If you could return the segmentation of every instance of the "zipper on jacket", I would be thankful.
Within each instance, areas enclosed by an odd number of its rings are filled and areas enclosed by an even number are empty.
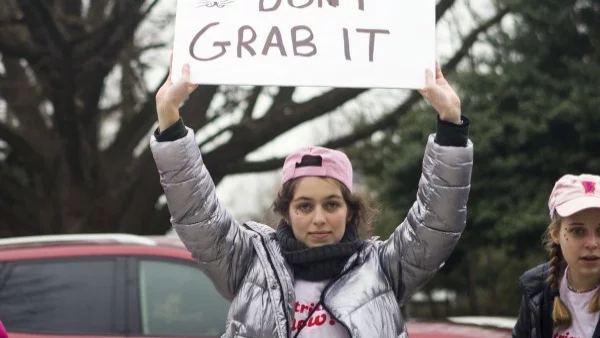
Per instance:
[[[337,317],[325,303],[325,299],[326,293],[330,288],[336,282],[343,276],[353,269],[355,267],[358,265],[358,256],[357,258],[349,268],[338,276],[332,281],[327,285],[321,294],[320,298],[319,303],[321,303],[324,309],[338,322],[347,330],[350,337],[352,337],[352,333],[349,327]]]
[[[281,294],[282,299],[282,303],[286,324],[285,322],[286,332],[286,338],[290,338],[290,327],[289,323],[290,323],[288,316],[286,304],[285,297],[282,284],[280,279],[277,273],[277,270],[273,262],[266,244],[264,238],[256,231],[251,228],[246,224],[244,224],[244,227],[257,234],[260,238],[263,246],[266,253],[267,259],[272,268],[277,282],[279,286],[279,290]]]

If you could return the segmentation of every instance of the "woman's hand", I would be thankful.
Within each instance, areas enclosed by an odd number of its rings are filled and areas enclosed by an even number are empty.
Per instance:
[[[159,125],[159,131],[163,131],[179,120],[179,107],[184,100],[199,86],[190,82],[190,68],[189,64],[184,64],[181,78],[175,83],[172,82],[172,54],[171,52],[169,75],[167,79],[156,94],[156,107]]]
[[[439,115],[441,120],[443,120],[458,124],[461,123],[461,104],[460,99],[453,89],[450,86],[442,73],[440,65],[436,63],[435,79],[431,70],[427,69],[426,72],[426,83],[424,88],[418,92],[435,108]]]

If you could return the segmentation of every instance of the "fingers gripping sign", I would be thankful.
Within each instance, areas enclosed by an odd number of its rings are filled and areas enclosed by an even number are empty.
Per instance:
[[[435,108],[439,115],[441,120],[459,124],[461,120],[461,104],[460,99],[456,93],[449,84],[443,74],[439,63],[436,63],[436,69],[435,74],[429,69],[426,70],[426,79],[424,88],[420,89],[419,93]]]

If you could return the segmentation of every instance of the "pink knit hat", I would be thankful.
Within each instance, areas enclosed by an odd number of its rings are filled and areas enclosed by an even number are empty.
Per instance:
[[[553,190],[550,196],[548,204],[551,218],[555,211],[562,217],[567,217],[585,209],[594,208],[600,208],[600,176],[585,174],[577,176],[568,174],[563,176],[556,182]]]
[[[347,156],[343,152],[327,148],[316,146],[309,146],[300,149],[287,156],[284,163],[282,171],[282,185],[288,181],[295,178],[309,176],[316,176],[333,178],[339,181],[352,191],[353,181],[353,171],[351,163]]]

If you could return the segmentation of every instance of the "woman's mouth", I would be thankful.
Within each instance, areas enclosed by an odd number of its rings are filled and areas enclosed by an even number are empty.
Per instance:
[[[310,232],[309,235],[316,239],[323,239],[327,238],[330,234],[330,232]]]
[[[584,256],[580,258],[583,262],[588,263],[593,263],[600,262],[600,257],[598,256]]]

